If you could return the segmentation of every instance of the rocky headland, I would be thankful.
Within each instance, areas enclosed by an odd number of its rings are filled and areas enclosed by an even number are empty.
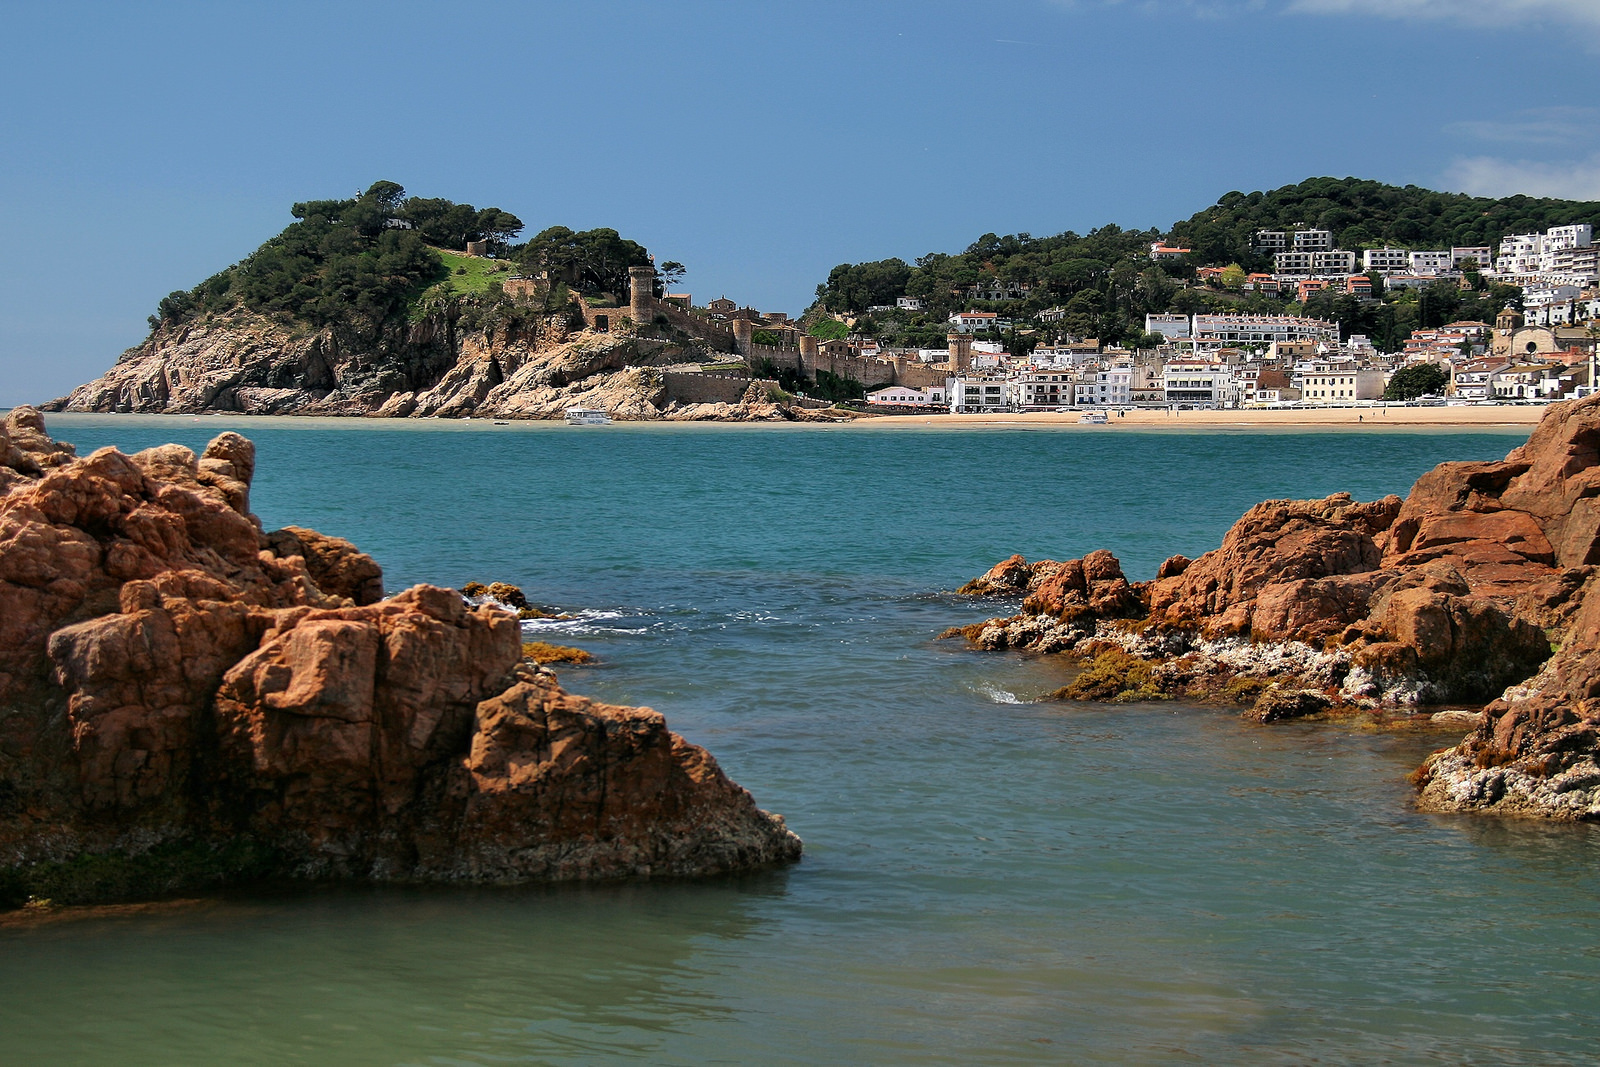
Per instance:
[[[380,567],[348,542],[297,527],[263,532],[248,503],[255,448],[238,434],[223,433],[199,456],[176,444],[127,455],[106,447],[84,458],[49,438],[37,410],[12,410],[0,436],[0,904],[15,905],[32,896],[70,902],[134,898],[264,877],[503,883],[737,871],[798,858],[800,841],[723,774],[709,754],[672,733],[652,709],[609,706],[564,692],[551,672],[524,656],[517,615],[496,605],[472,606],[455,590],[420,585],[385,599]]]
[[[952,631],[981,648],[1071,654],[1084,669],[1059,695],[1066,698],[1132,701],[1170,697],[1241,704],[1262,723],[1351,709],[1375,710],[1489,701],[1464,742],[1431,756],[1415,776],[1421,808],[1433,811],[1481,811],[1567,820],[1600,819],[1600,594],[1592,595],[1600,562],[1600,397],[1553,405],[1525,444],[1498,462],[1443,463],[1419,479],[1408,495],[1361,504],[1344,493],[1315,501],[1269,501],[1251,508],[1228,532],[1219,548],[1194,560],[1174,555],[1151,581],[1130,583],[1112,553],[1102,550],[1068,562],[1007,559],[962,589],[968,595],[1022,596],[1021,612]]]
[[[817,414],[769,399],[767,389],[754,385],[733,402],[681,403],[669,396],[663,370],[696,370],[707,353],[689,336],[643,336],[631,331],[599,332],[575,326],[569,316],[507,314],[505,318],[471,324],[449,311],[431,312],[414,321],[371,328],[336,326],[313,328],[299,321],[235,309],[155,326],[146,341],[124,353],[107,373],[40,407],[47,411],[168,414],[235,413],[263,415],[477,418],[559,420],[573,406],[601,409],[620,420],[771,421],[817,418]]]

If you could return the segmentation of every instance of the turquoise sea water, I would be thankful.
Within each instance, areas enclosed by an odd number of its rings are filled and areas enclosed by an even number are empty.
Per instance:
[[[656,708],[806,839],[807,857],[794,868],[725,880],[512,890],[322,888],[229,897],[154,914],[0,929],[0,1063],[855,1063],[1593,1063],[1600,1034],[1600,830],[1415,814],[1403,776],[1451,735],[1389,737],[1324,726],[1250,727],[1223,711],[1168,705],[1108,707],[1037,701],[1063,677],[1048,660],[969,653],[933,634],[992,612],[944,593],[1013,551],[1062,558],[1109,546],[1134,578],[1149,577],[1165,555],[1206,551],[1247,506],[1267,497],[1400,492],[1437,460],[1497,458],[1519,440],[1510,434],[1135,433],[1089,429],[889,432],[863,428],[437,426],[56,417],[51,428],[83,449],[177,441],[199,447],[224,424],[241,426],[261,449],[253,503],[268,528],[293,522],[351,538],[384,563],[389,585],[507,580],[579,619],[540,625],[542,636],[595,651],[599,665],[560,672],[571,690]]]

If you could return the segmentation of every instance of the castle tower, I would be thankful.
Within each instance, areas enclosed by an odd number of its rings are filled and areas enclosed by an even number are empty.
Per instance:
[[[635,266],[628,269],[630,289],[630,315],[637,329],[654,324],[655,301],[654,293],[655,271],[653,267]]]
[[[799,364],[798,369],[801,374],[808,377],[813,377],[818,363],[819,343],[817,338],[808,334],[802,334],[799,339]]]
[[[750,320],[741,318],[733,320],[732,324],[735,348],[736,353],[746,359],[747,362],[751,361],[753,356],[753,341],[754,325]]]
[[[972,339],[969,335],[961,334],[949,334],[948,338],[949,354],[948,364],[952,372],[958,375],[963,374],[971,368],[972,362]]]

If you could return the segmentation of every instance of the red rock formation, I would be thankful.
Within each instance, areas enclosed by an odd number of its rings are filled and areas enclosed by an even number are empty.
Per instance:
[[[223,434],[200,456],[173,444],[128,456],[107,448],[81,459],[46,437],[36,411],[18,409],[0,433],[0,564],[0,897],[45,887],[58,897],[85,899],[195,884],[228,873],[206,863],[249,843],[255,873],[366,878],[494,881],[722,872],[795,858],[800,841],[721,773],[709,755],[669,732],[655,711],[600,705],[563,693],[549,672],[523,660],[516,616],[494,607],[469,608],[457,592],[422,585],[383,601],[379,566],[347,542],[294,527],[264,535],[247,507],[255,449],[238,434]]]
[[[1423,806],[1432,810],[1489,810],[1563,818],[1600,818],[1600,596],[1589,596],[1600,562],[1600,397],[1553,405],[1527,442],[1498,463],[1445,463],[1421,477],[1403,502],[1394,496],[1364,505],[1341,493],[1320,501],[1271,501],[1254,507],[1228,532],[1220,548],[1193,561],[1173,556],[1154,579],[1097,601],[1074,584],[1084,561],[1029,563],[1014,556],[962,591],[1025,595],[1021,614],[961,631],[980,646],[1095,653],[1114,646],[1152,663],[1141,675],[1173,695],[1214,693],[1231,681],[1230,693],[1255,694],[1265,682],[1277,687],[1259,700],[1253,716],[1267,722],[1317,707],[1316,694],[1357,703],[1487,699],[1505,690],[1464,744],[1433,756],[1418,775]]]

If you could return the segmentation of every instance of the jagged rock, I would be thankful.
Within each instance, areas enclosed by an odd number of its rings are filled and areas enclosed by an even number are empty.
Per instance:
[[[1063,563],[1008,560],[963,591],[983,592],[1002,580],[1010,592],[1027,582],[1022,615],[963,628],[960,632],[979,647],[1066,651],[1089,657],[1110,646],[1151,662],[1150,685],[1168,695],[1212,696],[1238,681],[1275,683],[1250,714],[1264,722],[1285,717],[1285,692],[1295,707],[1329,700],[1392,705],[1498,698],[1464,742],[1431,757],[1417,775],[1421,807],[1439,811],[1484,811],[1565,819],[1600,819],[1600,595],[1590,595],[1600,572],[1600,396],[1552,405],[1527,442],[1500,462],[1445,463],[1422,476],[1408,495],[1361,505],[1343,493],[1318,501],[1270,501],[1250,509],[1228,533],[1219,549],[1191,562],[1174,556],[1154,579],[1099,601],[1085,594],[1088,559]]]
[[[709,755],[674,736],[654,711],[597,705],[562,693],[552,676],[523,659],[518,619],[500,607],[468,607],[457,592],[421,585],[383,601],[381,569],[346,541],[296,527],[263,534],[247,506],[255,449],[239,435],[223,434],[200,456],[173,444],[127,456],[107,447],[79,460],[46,439],[36,412],[20,408],[8,421],[3,442],[10,491],[0,497],[0,899],[13,903],[38,888],[58,900],[85,900],[189,888],[240,875],[495,881],[721,871],[795,858],[799,840],[721,773]]]
[[[313,330],[237,309],[230,313],[157,328],[143,344],[127,351],[105,375],[44,406],[47,410],[180,413],[215,412],[392,417],[478,417],[557,420],[574,404],[605,410],[618,419],[647,420],[660,418],[666,394],[654,366],[682,352],[675,344],[625,333],[568,332],[563,315],[527,322],[487,323],[470,330],[443,314],[362,334],[346,328]]]
[[[1325,711],[1332,706],[1333,701],[1323,693],[1308,689],[1286,690],[1275,685],[1262,692],[1244,718],[1263,723],[1270,723],[1308,716]]]
[[[1016,554],[992,567],[988,572],[962,586],[957,592],[963,595],[984,596],[1014,595],[1029,591],[1034,569],[1022,555]]]

